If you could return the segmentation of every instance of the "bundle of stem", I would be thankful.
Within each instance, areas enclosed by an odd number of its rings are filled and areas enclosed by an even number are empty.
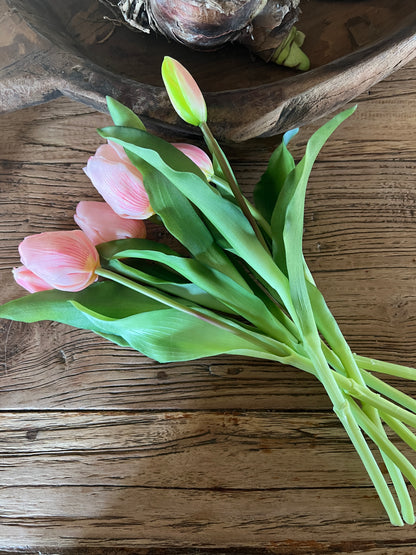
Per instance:
[[[416,435],[409,427],[416,427],[416,401],[412,398],[373,375],[372,371],[409,379],[416,380],[416,370],[402,366],[354,355],[339,328],[322,295],[316,287],[304,260],[303,261],[307,297],[311,310],[303,313],[307,320],[299,321],[299,315],[289,306],[276,302],[282,320],[289,324],[288,331],[294,338],[290,345],[302,359],[301,368],[317,377],[325,388],[333,404],[333,408],[356,449],[375,487],[392,524],[400,526],[405,522],[412,525],[415,521],[413,506],[405,479],[416,489],[416,469],[392,442],[385,428],[387,427],[410,447],[416,451]],[[270,225],[243,196],[225,155],[212,135],[206,123],[202,123],[201,128],[206,143],[221,168],[225,183],[219,178],[217,184],[230,190],[264,248],[268,250],[267,241],[270,237]],[[366,436],[377,446],[392,483],[400,509],[366,440]]]

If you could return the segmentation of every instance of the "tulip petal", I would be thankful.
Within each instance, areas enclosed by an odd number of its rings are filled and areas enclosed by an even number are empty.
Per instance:
[[[96,280],[95,270],[99,265],[99,256],[97,251],[85,234],[79,230],[67,231],[48,232],[26,237],[19,246],[21,261],[24,266],[39,277],[53,288],[68,291],[80,291]]]
[[[123,218],[116,214],[108,204],[104,202],[92,201],[81,201],[77,206],[74,218],[77,224],[94,245],[118,239],[133,238],[145,238],[146,234],[146,228],[143,221]]]
[[[143,184],[143,179],[141,174],[129,160],[122,147],[113,143],[99,146],[95,155],[90,158],[84,171],[103,198],[120,217],[132,219],[145,219],[154,214],[149,202],[148,196]]]
[[[185,143],[173,143],[173,147],[174,146],[194,162],[200,169],[204,173],[208,180],[210,180],[214,174],[214,171],[212,162],[208,155],[201,149],[197,146]]]
[[[14,278],[17,284],[24,288],[31,293],[52,289],[52,287],[38,276],[24,266],[20,266],[12,269]]]
[[[132,164],[125,151],[123,147],[119,144],[113,141],[108,141],[108,145],[102,145],[105,146],[110,146],[115,154],[115,161],[121,161],[127,164],[127,166],[132,168],[130,169],[132,169],[137,171],[133,164]]]

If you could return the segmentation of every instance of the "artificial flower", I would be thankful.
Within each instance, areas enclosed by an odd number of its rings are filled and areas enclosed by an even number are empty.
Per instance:
[[[146,228],[143,221],[123,218],[116,214],[106,202],[92,201],[82,201],[78,203],[74,217],[75,222],[87,236],[94,245],[118,239],[135,238],[145,238],[146,234]]]
[[[24,288],[31,293],[52,289],[52,287],[42,279],[24,266],[13,268],[13,275],[15,280],[17,284]]]
[[[99,265],[99,255],[93,244],[81,230],[65,231],[46,232],[26,237],[18,246],[22,264],[52,288],[67,291],[79,291],[85,288],[97,279],[95,272]]]
[[[185,143],[173,143],[173,147],[174,146],[183,153],[195,163],[205,175],[208,180],[212,180],[211,179],[214,174],[214,171],[212,162],[208,155],[201,149],[197,146]]]
[[[146,219],[154,213],[150,205],[148,196],[143,184],[143,177],[136,167],[131,163],[123,148],[111,140],[108,144],[101,145],[97,150],[94,156],[90,157],[84,171],[91,180],[94,186],[104,199],[120,217],[132,219]]]

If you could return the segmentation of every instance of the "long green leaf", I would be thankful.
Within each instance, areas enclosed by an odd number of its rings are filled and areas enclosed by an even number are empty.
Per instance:
[[[264,172],[259,181],[255,186],[253,194],[255,205],[266,220],[271,223],[272,214],[281,190],[287,177],[295,167],[295,163],[293,157],[286,146],[290,140],[298,131],[298,128],[284,133],[281,144],[275,150],[270,158],[266,171]]]
[[[197,259],[208,266],[213,267],[228,275],[242,286],[246,286],[243,278],[237,271],[224,252],[215,241],[213,235],[191,203],[181,191],[177,188],[159,171],[133,153],[126,149],[131,159],[139,168],[143,175],[145,186],[149,196],[150,204],[162,220],[167,230]],[[180,158],[184,155],[175,148]],[[203,186],[208,186],[205,180]],[[200,180],[196,175],[195,177],[199,182]]]
[[[338,115],[318,130],[310,139],[307,146],[305,156],[288,178],[279,197],[278,206],[281,211],[277,223],[277,229],[281,226],[285,255],[285,260],[295,314],[298,326],[302,333],[305,350],[316,369],[317,375],[324,386],[332,402],[336,412],[362,460],[392,521],[401,523],[402,521],[391,493],[371,451],[368,446],[356,420],[352,415],[350,402],[335,380],[322,351],[320,338],[311,305],[304,270],[304,260],[302,250],[303,220],[306,187],[311,167],[321,147],[332,132],[353,110],[349,109]],[[286,186],[290,180],[290,187]],[[281,195],[283,199],[281,204]]]
[[[302,241],[304,213],[304,202],[308,180],[314,163],[321,149],[329,137],[341,123],[355,111],[355,106],[338,114],[315,132],[308,141],[304,157],[288,175],[280,192],[271,220],[273,243],[273,255],[275,260],[282,272],[288,275],[288,257],[293,265],[295,258],[298,265],[301,258],[303,266]],[[292,275],[299,277],[303,275],[303,270],[292,269]]]
[[[110,281],[96,282],[80,292],[69,292],[54,290],[50,290],[29,294],[4,304],[0,306],[0,317],[12,320],[30,323],[45,320],[51,320],[67,324],[84,329],[90,329],[85,316],[74,308],[70,301],[75,301],[110,318],[122,318],[140,312],[148,312],[154,310],[160,310],[161,306],[158,302]]]
[[[169,362],[189,360],[222,354],[227,354],[269,359],[289,364],[301,368],[309,368],[309,362],[296,354],[290,349],[271,340],[266,337],[241,327],[239,329],[245,332],[247,339],[228,331],[218,328],[203,320],[170,308],[143,313],[139,313],[122,319],[111,319],[83,306],[77,302],[73,301],[74,306],[90,320],[93,327],[101,329],[102,334],[116,334],[123,338],[131,347],[160,362]],[[259,343],[263,344],[262,348]]]

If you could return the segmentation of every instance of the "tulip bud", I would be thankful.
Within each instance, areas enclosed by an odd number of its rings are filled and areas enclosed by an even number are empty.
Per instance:
[[[21,267],[13,268],[13,275],[15,280],[17,284],[24,288],[31,293],[53,289],[50,285],[43,280],[24,266],[19,266]]]
[[[145,238],[146,234],[145,223],[141,220],[135,220],[123,218],[117,215],[107,203],[95,201],[82,201],[77,204],[76,213],[73,218],[77,224],[90,240],[95,245],[109,241],[120,239],[133,238]]]
[[[81,230],[65,231],[47,232],[26,237],[19,245],[19,250],[21,261],[24,266],[52,288],[67,291],[79,291],[85,288],[97,279],[95,272],[99,265],[99,255],[93,244]]]
[[[178,115],[186,122],[192,125],[198,126],[207,121],[207,110],[204,98],[196,82],[189,72],[179,62],[172,58],[166,56],[163,61],[162,66],[162,76],[168,95],[173,106]]]
[[[144,187],[142,175],[130,161],[122,147],[115,142],[109,141],[109,143],[100,146],[94,156],[90,157],[84,171],[91,180],[94,186],[104,199],[120,217],[131,219],[145,219],[154,214],[149,202],[148,196]]]
[[[212,162],[208,155],[204,151],[198,147],[190,144],[184,143],[173,143],[173,147],[174,146],[194,162],[205,175],[208,181],[211,179],[214,174],[214,171]]]

